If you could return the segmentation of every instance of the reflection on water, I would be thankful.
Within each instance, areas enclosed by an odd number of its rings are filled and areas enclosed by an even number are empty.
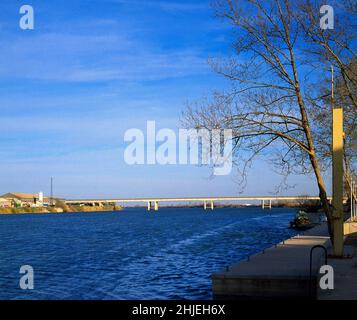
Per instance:
[[[222,269],[231,264],[293,235],[294,231],[287,229],[288,223],[294,215],[293,209],[228,208],[204,211],[200,208],[162,208],[157,212],[131,208],[120,212],[77,213],[73,214],[0,215],[0,299],[211,299],[211,274]],[[20,265],[29,264],[35,269],[35,289],[31,291],[23,291],[18,287]]]

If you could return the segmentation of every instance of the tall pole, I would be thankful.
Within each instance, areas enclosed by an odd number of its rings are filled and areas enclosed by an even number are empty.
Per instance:
[[[351,221],[352,221],[353,217],[354,219],[356,209],[355,207],[357,204],[357,202],[355,200],[355,184],[352,178],[350,180],[350,203]]]
[[[353,207],[354,203],[353,192],[353,180],[351,176],[350,181],[350,208],[351,216],[351,220],[353,219],[354,211]]]
[[[333,66],[331,66],[331,76],[332,80],[331,85],[331,94],[332,116],[332,151],[333,157],[333,199],[332,203],[333,207],[333,246],[334,256],[339,257],[343,257],[343,246],[344,238],[343,225],[344,221],[343,212],[343,173],[344,171],[343,164],[343,110],[340,106],[335,107],[334,94],[334,81]]]
[[[50,204],[52,207],[53,203],[53,177],[51,177],[51,183],[50,198]]]
[[[353,191],[353,219],[356,215],[357,209],[356,192],[356,187],[354,182],[352,187]]]

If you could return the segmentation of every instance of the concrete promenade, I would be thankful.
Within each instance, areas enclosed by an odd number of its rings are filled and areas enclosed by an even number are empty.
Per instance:
[[[316,286],[318,269],[323,263],[323,249],[315,249],[313,256],[313,271],[312,286],[310,286],[310,249],[316,245],[321,245],[327,248],[330,247],[330,241],[328,235],[326,223],[325,223],[308,231],[301,235],[293,237],[249,258],[249,260],[243,261],[229,267],[229,269],[212,275],[213,293],[215,299],[290,299],[295,298],[305,299],[311,297],[316,298],[317,294]]]
[[[344,254],[348,257],[345,259],[329,259],[328,264],[332,266],[334,270],[334,290],[318,290],[318,300],[357,300],[357,221],[353,223],[345,223],[345,234],[346,236],[344,250]]]
[[[352,252],[355,250],[350,246],[345,247],[345,252],[354,256],[349,259],[329,259],[328,264],[332,266],[334,270],[334,290],[318,290],[318,300],[357,300],[357,259],[356,252]]]

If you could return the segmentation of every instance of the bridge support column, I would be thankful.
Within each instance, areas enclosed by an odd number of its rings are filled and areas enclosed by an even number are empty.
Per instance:
[[[157,211],[158,211],[159,207],[158,205],[158,201],[155,201],[154,204],[154,210]]]
[[[204,210],[207,210],[207,203],[208,202],[204,201]]]
[[[272,207],[272,200],[270,199],[266,201],[268,201],[268,204],[265,204],[265,200],[262,200],[262,209],[268,208],[271,209]]]
[[[151,203],[152,202],[148,201],[147,206],[147,210],[150,211],[151,209]]]
[[[214,203],[212,199],[211,202],[211,210],[214,210]]]

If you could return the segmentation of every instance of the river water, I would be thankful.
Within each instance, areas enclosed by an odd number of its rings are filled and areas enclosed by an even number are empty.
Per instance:
[[[224,268],[229,265],[294,235],[294,231],[287,228],[289,222],[294,216],[294,209],[277,208],[269,210],[263,210],[259,208],[218,208],[213,211],[200,208],[160,208],[159,212],[147,211],[142,208],[128,208],[118,212],[106,212],[57,214],[0,215],[0,299],[211,299],[211,274]],[[19,284],[21,265],[31,265],[34,271],[34,290],[21,290]]]

